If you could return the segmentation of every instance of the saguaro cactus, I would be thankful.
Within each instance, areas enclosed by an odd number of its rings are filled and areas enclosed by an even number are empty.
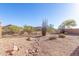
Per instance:
[[[2,38],[2,30],[1,21],[0,24],[0,38]]]
[[[46,36],[47,27],[48,25],[47,26],[47,21],[45,19],[42,24],[42,36]]]

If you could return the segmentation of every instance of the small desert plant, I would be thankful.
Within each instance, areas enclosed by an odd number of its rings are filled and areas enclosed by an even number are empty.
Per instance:
[[[65,34],[59,34],[59,38],[65,38],[66,37]]]
[[[50,24],[49,26],[48,24],[47,32],[50,33],[51,33],[55,30],[54,25]]]
[[[49,37],[49,40],[53,40],[57,38],[56,36],[53,36]]]
[[[47,20],[43,21],[42,26],[42,36],[46,36],[47,28],[47,21],[45,21]]]
[[[27,40],[30,41],[30,36],[33,31],[34,31],[32,26],[26,26],[25,24],[24,29],[24,31],[28,33],[28,37]]]
[[[31,41],[30,37],[29,37],[25,40]]]

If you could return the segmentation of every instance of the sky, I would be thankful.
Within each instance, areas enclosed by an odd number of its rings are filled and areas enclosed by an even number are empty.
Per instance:
[[[2,25],[5,25],[12,24],[20,26],[27,25],[37,26],[41,26],[42,22],[42,21],[46,19],[48,21],[48,25],[49,24],[55,25],[54,26],[56,29],[64,20],[73,19],[76,21],[77,25],[76,27],[78,28],[79,26],[79,22],[78,24],[79,20],[79,4],[65,3],[0,3],[0,20],[2,23]]]

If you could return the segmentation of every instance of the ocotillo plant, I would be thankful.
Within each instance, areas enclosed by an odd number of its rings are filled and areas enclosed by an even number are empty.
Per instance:
[[[42,36],[46,36],[47,28],[47,21],[45,19],[42,24]]]

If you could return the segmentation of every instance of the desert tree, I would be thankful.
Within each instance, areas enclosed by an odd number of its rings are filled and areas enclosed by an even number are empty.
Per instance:
[[[67,28],[68,29],[73,27],[77,25],[76,24],[75,20],[71,19],[67,20],[66,20],[61,24],[60,24],[59,28],[65,28],[66,29]]]
[[[63,23],[59,25],[58,29],[62,31],[64,34],[64,29],[69,29],[77,25],[76,24],[76,23],[74,19],[70,19],[68,20],[63,21],[65,22],[61,22]]]

